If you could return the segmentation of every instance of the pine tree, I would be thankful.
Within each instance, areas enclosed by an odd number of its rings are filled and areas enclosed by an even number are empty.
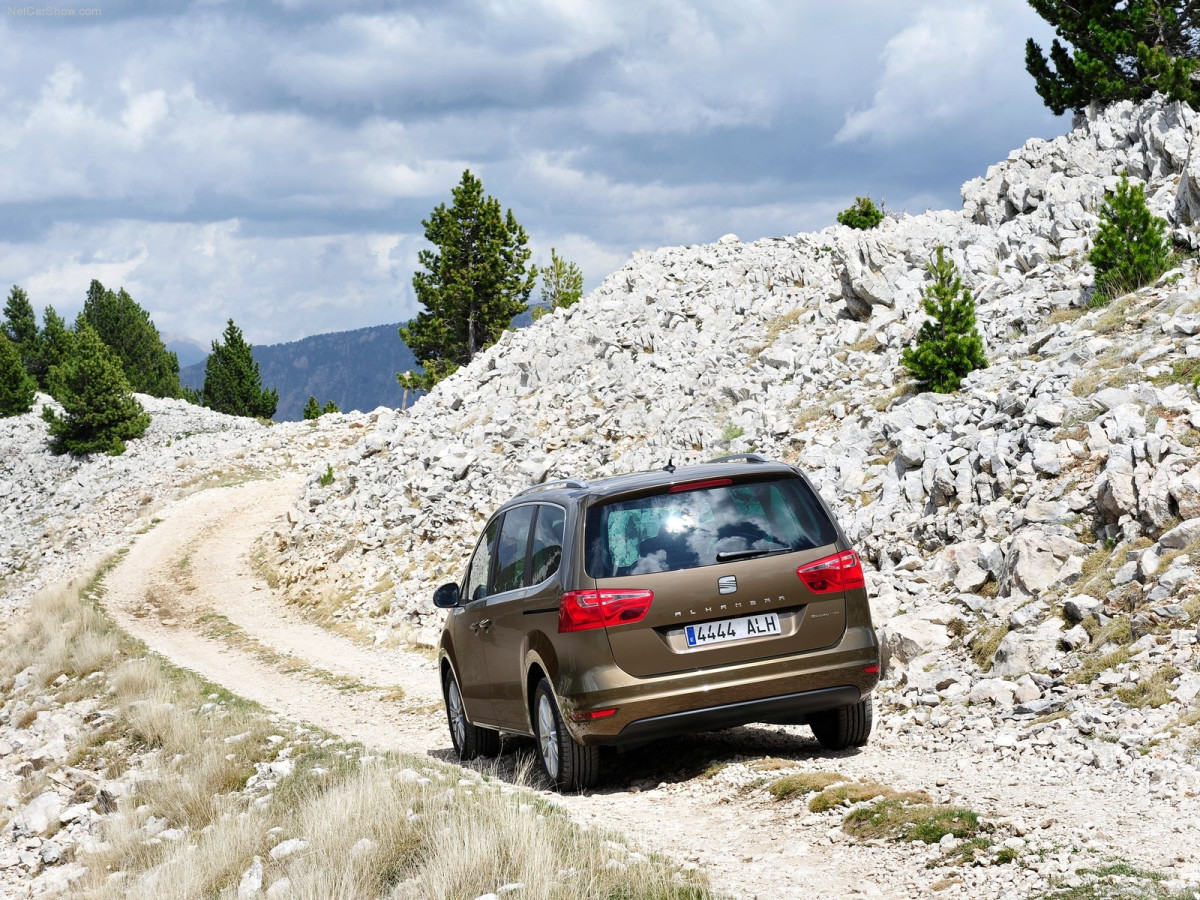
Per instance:
[[[44,374],[40,349],[36,315],[25,291],[15,284],[11,289],[5,305],[3,326],[0,331],[16,348],[26,372],[40,381]]]
[[[339,406],[332,400],[327,401],[321,411],[321,415],[340,412]]]
[[[52,306],[46,305],[43,314],[43,324],[39,337],[39,347],[41,354],[41,371],[40,386],[57,399],[60,399],[51,374],[55,368],[61,365],[75,353],[76,335],[67,327],[63,318],[59,316]]]
[[[64,409],[64,415],[60,417],[49,407],[44,407],[42,415],[49,424],[52,450],[80,455],[101,452],[116,456],[125,451],[125,441],[142,436],[150,422],[150,417],[133,396],[118,359],[90,326],[84,322],[76,336],[76,352],[52,372],[51,379],[59,388],[58,398]]]
[[[1107,196],[1101,210],[1097,237],[1088,258],[1096,269],[1096,291],[1093,295],[1093,305],[1102,305],[1112,299],[1153,281],[1170,267],[1170,246],[1166,238],[1167,224],[1165,220],[1152,215],[1147,205],[1143,185],[1130,185],[1127,175],[1123,174],[1115,192]]]
[[[536,320],[556,309],[569,307],[573,305],[582,297],[584,277],[582,272],[576,264],[558,256],[555,250],[552,246],[550,264],[540,269],[542,280],[541,300],[543,304],[533,311],[533,319]]]
[[[37,385],[33,378],[27,373],[17,346],[0,332],[0,418],[15,416],[31,411],[34,402]]]
[[[920,328],[915,346],[902,351],[901,362],[918,381],[922,390],[931,390],[938,393],[952,393],[958,389],[963,378],[973,370],[987,367],[982,341],[976,326],[975,304],[969,290],[965,289],[952,259],[945,255],[945,247],[939,246],[927,269],[934,282],[924,290],[924,311],[930,317]]]
[[[876,227],[883,221],[884,215],[882,211],[878,209],[869,197],[856,197],[855,204],[838,214],[837,219],[838,223],[859,230],[868,230]]]
[[[259,366],[252,356],[252,347],[245,341],[240,329],[229,319],[221,341],[213,341],[211,352],[206,362],[204,383],[201,393],[203,406],[231,415],[269,419],[275,412],[278,402],[278,392],[273,389],[262,389]]]
[[[515,316],[525,311],[536,277],[536,267],[525,268],[528,259],[527,236],[510,209],[503,216],[497,199],[483,194],[483,184],[467,170],[452,192],[453,206],[439,205],[423,223],[425,236],[437,249],[420,251],[418,258],[423,270],[413,276],[414,292],[424,309],[399,334],[423,366],[424,372],[397,373],[398,382],[404,389],[428,389],[493,344]]]
[[[123,288],[116,292],[107,289],[97,280],[92,280],[80,318],[95,329],[103,342],[113,349],[133,390],[159,397],[181,397],[178,356],[166,348],[148,312],[134,301]]]
[[[302,415],[305,420],[314,420],[320,417],[321,413],[321,409],[315,396],[310,395],[303,409]]]
[[[1032,37],[1026,44],[1026,70],[1035,78],[1036,88],[1045,103],[1057,116],[1069,109],[1079,112],[1095,100],[1103,104],[1125,99],[1143,100],[1157,90],[1171,98],[1197,106],[1200,92],[1191,77],[1200,65],[1200,4],[1186,0],[1029,0],[1031,6],[1057,33],[1048,58]],[[1058,38],[1074,48],[1069,50]]]

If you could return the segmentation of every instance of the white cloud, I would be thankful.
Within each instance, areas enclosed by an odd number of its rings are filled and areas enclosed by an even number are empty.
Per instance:
[[[536,261],[545,262],[551,245],[581,265],[592,288],[635,249],[711,240],[733,230],[745,239],[822,227],[858,193],[954,201],[959,184],[1049,122],[1023,72],[1019,51],[1036,18],[1023,0],[854,1],[816,4],[716,0],[421,2],[278,0],[273,4],[193,4],[179,11],[104,17],[79,28],[35,28],[15,18],[0,18],[0,269],[0,283],[22,283],[39,307],[52,302],[64,315],[79,307],[90,278],[128,288],[164,329],[208,342],[232,315],[256,344],[404,318],[416,312],[410,284],[422,238],[420,222],[470,168],[528,230]],[[942,129],[933,144],[922,129],[931,122]]]
[[[893,142],[912,137],[933,126],[968,117],[988,115],[984,106],[1004,81],[1003,72],[1019,71],[1021,36],[1008,33],[991,5],[969,4],[926,6],[917,11],[914,22],[888,41],[883,53],[883,72],[870,106],[850,112],[834,139],[839,143],[865,139]]]
[[[90,281],[95,278],[111,288],[123,287],[149,311],[160,331],[190,336],[205,343],[218,336],[227,318],[233,318],[253,343],[275,343],[325,331],[338,331],[409,318],[416,310],[406,283],[415,263],[420,237],[406,234],[352,233],[286,238],[248,235],[237,220],[204,224],[116,221],[93,225],[61,225],[37,245],[0,243],[0,271],[23,271],[21,283],[37,310],[49,304],[70,321],[81,307]]]

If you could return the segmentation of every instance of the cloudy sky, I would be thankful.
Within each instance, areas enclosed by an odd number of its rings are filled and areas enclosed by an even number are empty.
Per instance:
[[[1020,0],[403,0],[280,0],[254,3],[88,0],[36,0],[0,14],[0,283],[24,286],[38,309],[49,303],[70,319],[80,307],[91,278],[128,289],[164,332],[210,342],[232,316],[255,345],[406,319],[417,311],[410,280],[423,241],[421,222],[470,168],[528,230],[535,261],[547,262],[551,246],[582,265],[589,290],[638,248],[712,241],[731,231],[746,240],[823,228],[860,193],[909,213],[960,205],[959,187],[1030,137],[1062,134],[1070,124],[1045,111],[1023,66],[1023,41],[1049,42],[1049,28]]]

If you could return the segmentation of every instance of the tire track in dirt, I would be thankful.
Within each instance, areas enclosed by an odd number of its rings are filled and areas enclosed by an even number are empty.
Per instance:
[[[374,650],[308,622],[291,609],[254,572],[248,556],[257,539],[282,520],[301,481],[294,477],[198,492],[161,510],[157,525],[139,537],[105,579],[105,605],[126,630],[175,663],[264,706],[377,748],[424,754],[442,723],[431,708],[440,702],[432,661],[400,650]],[[385,693],[398,686],[404,688],[404,700],[381,700],[369,688]]]

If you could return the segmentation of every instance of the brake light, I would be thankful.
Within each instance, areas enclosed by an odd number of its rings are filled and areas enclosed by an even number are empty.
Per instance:
[[[866,674],[879,674],[880,670],[879,664],[871,664],[873,665],[864,666],[862,671]]]
[[[813,593],[821,594],[837,592],[864,587],[865,581],[859,557],[855,551],[851,550],[829,556],[800,567],[796,571],[798,576]]]
[[[559,633],[628,624],[642,620],[648,614],[653,598],[653,592],[649,590],[623,589],[608,589],[604,590],[584,590],[567,592],[562,595],[559,611]]]
[[[691,482],[676,485],[669,488],[668,493],[676,493],[713,487],[724,486],[732,484],[732,479],[728,478],[713,479]]]

